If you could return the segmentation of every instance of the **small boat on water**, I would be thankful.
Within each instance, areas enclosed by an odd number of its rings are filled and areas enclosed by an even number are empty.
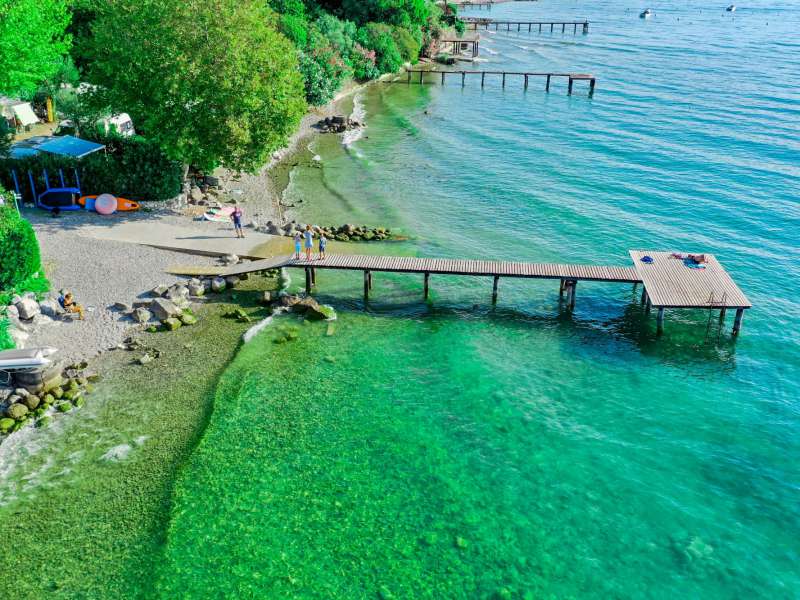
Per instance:
[[[13,371],[34,370],[42,368],[50,364],[52,362],[48,357],[56,353],[58,349],[51,347],[39,347],[35,348],[0,351],[0,371],[10,372]]]
[[[646,9],[640,13],[639,17],[643,19],[647,19],[651,17],[652,15],[652,11],[648,8]]]
[[[736,7],[733,3],[732,5],[729,5],[726,9],[727,12],[734,12],[736,11]]]

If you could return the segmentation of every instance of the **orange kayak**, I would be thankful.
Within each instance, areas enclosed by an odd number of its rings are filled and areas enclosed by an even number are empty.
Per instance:
[[[140,209],[140,205],[137,202],[119,197],[116,197],[117,203],[116,211],[135,211]],[[94,201],[97,199],[98,195],[89,195],[87,196],[83,196],[78,199],[78,204],[88,210],[94,210]]]

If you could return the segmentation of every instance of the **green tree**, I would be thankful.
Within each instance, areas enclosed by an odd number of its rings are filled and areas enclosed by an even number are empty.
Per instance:
[[[396,72],[403,65],[403,59],[393,35],[394,28],[389,25],[381,23],[369,23],[358,30],[357,36],[357,40],[362,46],[375,52],[375,64],[380,73],[385,73]]]
[[[182,0],[117,0],[101,6],[92,25],[93,37],[88,78],[99,86],[90,99],[95,104],[131,114],[138,129],[161,146],[171,158],[206,169],[222,164],[233,169],[254,171],[264,164],[273,150],[285,144],[304,112],[303,84],[294,47],[276,28],[276,15],[259,0],[207,0],[201,3],[187,3]]]
[[[8,155],[13,138],[14,131],[12,127],[9,126],[5,118],[0,115],[0,158],[6,157]]]
[[[429,3],[425,0],[342,0],[341,9],[343,16],[358,23],[379,22],[409,28],[422,25],[427,21],[430,11]]]
[[[70,36],[66,33],[69,17],[66,0],[0,0],[0,94],[28,97],[36,90],[39,83],[53,76],[63,66],[63,59],[70,47]]]

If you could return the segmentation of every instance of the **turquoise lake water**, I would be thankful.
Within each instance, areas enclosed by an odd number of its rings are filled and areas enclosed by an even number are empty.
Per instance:
[[[602,597],[793,598],[800,596],[800,328],[800,201],[800,4],[754,0],[727,14],[724,2],[657,2],[650,21],[637,17],[645,3],[542,2],[502,4],[473,14],[500,19],[590,19],[589,35],[489,32],[481,44],[484,69],[591,72],[599,79],[595,98],[587,98],[585,81],[568,98],[565,82],[554,82],[549,95],[535,78],[526,94],[519,79],[501,89],[499,79],[429,86],[376,84],[356,97],[370,127],[346,149],[334,135],[317,139],[311,149],[322,162],[305,161],[295,170],[286,198],[300,201],[300,218],[320,224],[351,222],[393,227],[410,239],[367,248],[371,252],[476,258],[628,265],[631,248],[714,252],[753,303],[738,341],[707,312],[668,311],[662,338],[629,285],[580,284],[574,315],[560,309],[555,281],[501,282],[498,307],[490,307],[491,280],[431,277],[432,302],[421,301],[421,277],[377,274],[370,306],[363,308],[360,274],[320,274],[318,295],[340,313],[336,324],[302,324],[284,316],[241,351],[221,380],[208,430],[179,479],[159,588],[165,597],[482,598]],[[274,343],[294,327],[298,340]]]

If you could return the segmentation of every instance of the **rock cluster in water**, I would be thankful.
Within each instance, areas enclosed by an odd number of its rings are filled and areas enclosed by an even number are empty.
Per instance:
[[[316,127],[321,133],[343,133],[349,130],[357,129],[363,126],[359,121],[343,116],[330,116],[332,117],[327,117],[317,122]]]
[[[345,224],[341,225],[320,226],[312,225],[312,230],[316,238],[323,234],[327,239],[343,242],[358,242],[381,241],[393,238],[391,229],[383,227],[370,227],[362,225]],[[299,223],[294,221],[283,225],[277,225],[270,221],[257,229],[264,233],[292,237],[297,233],[303,233],[306,229],[306,224]]]
[[[13,388],[0,388],[0,439],[27,426],[48,427],[55,416],[83,406],[85,396],[93,391],[93,383],[99,380],[99,375],[85,371],[89,364],[82,362],[65,367],[61,365],[53,365],[48,368],[34,372],[15,373],[12,380]]]

